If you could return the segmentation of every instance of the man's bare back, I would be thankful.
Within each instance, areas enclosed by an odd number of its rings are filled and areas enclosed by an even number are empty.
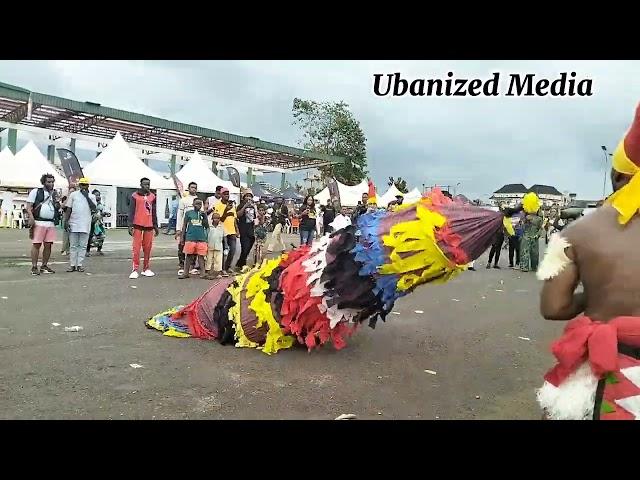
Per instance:
[[[618,316],[640,316],[640,233],[640,222],[636,217],[623,227],[618,222],[618,212],[609,205],[604,205],[592,214],[573,223],[560,234],[572,245],[566,253],[575,263],[578,277],[584,287],[584,314],[597,321],[608,321]]]
[[[632,125],[612,155],[611,183],[613,192],[596,212],[572,224],[550,240],[544,259],[537,272],[537,277],[544,282],[541,297],[541,313],[547,320],[570,320],[561,336],[553,342],[551,350],[558,363],[545,374],[545,382],[537,392],[538,403],[548,418],[576,420],[640,420],[639,383],[637,373],[640,368],[640,223],[638,218],[640,211],[640,105],[638,105]],[[580,282],[585,291],[575,293]]]

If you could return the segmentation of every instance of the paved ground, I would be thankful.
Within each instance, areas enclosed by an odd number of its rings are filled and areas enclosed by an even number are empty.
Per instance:
[[[331,346],[309,354],[303,349],[286,351],[270,357],[260,352],[191,339],[171,339],[144,328],[143,320],[167,307],[190,301],[205,289],[205,282],[198,279],[177,281],[175,244],[168,236],[159,236],[152,266],[158,276],[129,281],[129,237],[125,231],[110,232],[105,248],[107,255],[86,260],[88,274],[66,273],[55,244],[55,275],[30,277],[28,257],[29,241],[25,231],[0,231],[0,418],[17,419],[332,419],[343,413],[354,413],[361,419],[540,419],[533,392],[552,361],[547,346],[564,325],[543,321],[538,313],[539,286],[532,275],[506,269],[470,271],[445,286],[426,286],[396,304],[396,313],[374,330],[364,327],[351,340],[347,348],[337,353]],[[81,325],[81,332],[64,332],[64,326]]]

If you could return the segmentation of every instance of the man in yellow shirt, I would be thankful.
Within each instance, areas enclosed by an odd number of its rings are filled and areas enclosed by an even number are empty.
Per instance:
[[[209,211],[206,213],[217,212],[220,216],[220,222],[222,223],[228,248],[228,252],[223,263],[223,273],[230,273],[232,260],[235,254],[238,235],[238,232],[236,226],[236,211],[230,202],[230,191],[226,188],[222,188],[220,192],[221,197],[219,202],[212,207],[209,207]]]

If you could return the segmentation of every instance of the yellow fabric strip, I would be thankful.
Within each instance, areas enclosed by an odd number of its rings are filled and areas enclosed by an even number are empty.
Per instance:
[[[166,311],[160,313],[156,315],[146,322],[147,326],[155,329],[163,333],[163,335],[171,337],[186,338],[190,338],[192,335],[178,331],[173,327],[166,327],[157,322],[158,317],[170,316],[174,314],[182,308],[182,307],[177,308],[172,308]]]
[[[515,232],[512,224],[509,218],[505,217],[503,217],[503,225],[506,231],[509,236],[515,236]]]
[[[166,329],[160,325],[159,325],[155,318],[156,317],[152,318],[146,322],[147,326],[148,326],[162,332]]]
[[[180,338],[190,338],[191,336],[190,334],[178,331],[173,328],[170,328],[164,332],[163,335],[166,336]]]
[[[235,329],[236,347],[243,347],[256,348],[259,346],[247,338],[243,330],[241,322],[241,294],[244,288],[245,284],[252,272],[236,277],[235,281],[238,285],[236,288],[233,283],[226,289],[231,295],[235,305],[229,309],[229,318],[233,321]]]
[[[257,329],[266,322],[268,327],[268,331],[262,351],[268,354],[276,353],[278,350],[289,348],[294,344],[294,337],[285,335],[274,317],[270,303],[267,302],[265,293],[269,286],[266,279],[281,262],[281,258],[277,258],[272,260],[265,260],[257,272],[251,278],[247,283],[246,294],[247,299],[253,298],[248,307],[255,312],[258,320],[256,327]]]
[[[383,237],[383,244],[391,249],[389,256],[390,263],[382,265],[379,269],[380,274],[401,274],[396,287],[400,291],[406,291],[420,284],[432,281],[439,283],[447,281],[458,273],[466,269],[466,265],[459,266],[449,260],[437,244],[435,236],[435,228],[441,228],[446,222],[446,218],[440,214],[426,208],[424,203],[420,203],[416,206],[417,220],[397,223],[391,228],[389,234]],[[401,254],[411,254],[402,258]],[[422,271],[418,276],[417,271]]]
[[[624,146],[624,138],[618,145],[612,157],[612,167],[618,172],[629,175],[635,175],[640,169],[640,168],[631,161],[628,157],[625,151]]]
[[[633,216],[637,214],[640,209],[640,175],[638,175],[640,168],[629,159],[624,149],[624,140],[622,140],[614,152],[612,159],[612,167],[617,172],[632,176],[631,180],[623,187],[614,193],[607,199],[607,203],[613,206],[619,213],[618,221],[622,226],[629,222]]]

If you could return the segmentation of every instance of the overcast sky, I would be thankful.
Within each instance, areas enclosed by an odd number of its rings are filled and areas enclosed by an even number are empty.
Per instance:
[[[630,124],[636,104],[640,99],[640,62],[633,61],[207,61],[0,61],[0,81],[40,92],[151,115],[297,147],[300,133],[292,124],[291,106],[294,97],[320,101],[344,101],[349,104],[366,135],[370,173],[381,190],[385,190],[388,175],[408,178],[410,186],[462,183],[458,191],[472,198],[485,197],[506,183],[550,184],[562,191],[576,192],[580,198],[599,198],[602,194],[604,159],[600,145],[606,145],[612,151]],[[552,80],[561,72],[576,71],[578,78],[593,78],[593,95],[589,97],[557,98],[477,97],[424,97],[380,98],[373,94],[373,75],[400,72],[406,79],[444,77],[452,70],[457,78],[488,78],[494,70],[502,72],[501,85],[506,92],[509,73],[530,73]],[[266,180],[278,184],[280,176],[265,176]]]

